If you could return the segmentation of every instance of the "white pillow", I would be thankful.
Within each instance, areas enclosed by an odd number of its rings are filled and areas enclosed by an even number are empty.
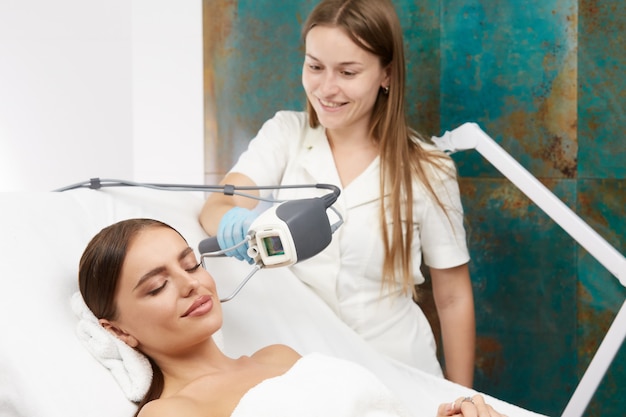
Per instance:
[[[91,356],[78,339],[75,332],[77,320],[71,309],[70,302],[72,294],[77,291],[77,271],[79,259],[88,241],[102,228],[122,219],[137,217],[149,217],[164,221],[179,230],[193,248],[206,236],[196,219],[204,200],[200,193],[164,191],[133,187],[94,190],[82,189],[63,192],[0,193],[0,228],[2,235],[0,242],[0,325],[2,332],[0,359],[0,416],[91,416],[132,415],[136,406],[127,400],[111,375]]]

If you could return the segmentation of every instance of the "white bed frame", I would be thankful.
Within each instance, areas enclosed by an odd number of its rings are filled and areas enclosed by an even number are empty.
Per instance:
[[[450,132],[446,132],[441,138],[432,138],[439,148],[450,153],[464,150],[475,149],[559,225],[626,287],[626,258],[611,245],[513,158],[475,123],[466,123]],[[625,300],[563,412],[561,417],[580,417],[587,407],[626,336],[626,300]]]

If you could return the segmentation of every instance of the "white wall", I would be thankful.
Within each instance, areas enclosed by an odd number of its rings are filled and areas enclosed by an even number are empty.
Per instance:
[[[56,0],[0,0],[0,191],[29,190],[50,190],[96,177],[140,181],[201,184],[203,180],[203,160],[202,9],[201,0]]]

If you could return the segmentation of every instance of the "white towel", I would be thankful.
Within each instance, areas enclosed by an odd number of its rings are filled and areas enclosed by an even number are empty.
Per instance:
[[[146,356],[127,345],[102,327],[94,315],[85,303],[79,291],[72,295],[71,301],[72,309],[79,319],[77,330],[78,337],[90,353],[104,366],[109,370],[129,400],[138,403],[145,395],[150,386],[152,378],[152,368]]]

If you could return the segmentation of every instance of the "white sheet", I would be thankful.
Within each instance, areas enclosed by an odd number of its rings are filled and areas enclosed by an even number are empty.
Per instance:
[[[267,379],[248,390],[241,399],[232,413],[232,417],[318,417],[322,416],[345,417],[408,417],[407,412],[397,398],[373,373],[351,361],[342,360],[331,356],[314,353],[302,357],[283,375]]]
[[[134,405],[127,401],[112,377],[82,346],[75,333],[76,319],[71,310],[70,297],[77,289],[77,267],[80,256],[89,239],[102,228],[116,221],[132,217],[151,217],[167,222],[179,230],[194,248],[206,236],[196,220],[204,198],[199,193],[164,191],[129,187],[103,189],[98,191],[82,189],[61,193],[0,193],[0,281],[0,328],[2,332],[0,347],[0,416],[64,416],[88,417],[133,415]],[[467,389],[390,361],[375,352],[334,316],[329,309],[285,269],[269,269],[258,272],[235,299],[224,304],[225,320],[223,336],[226,353],[233,356],[250,353],[262,346],[273,343],[286,343],[302,353],[320,352],[361,363],[372,371],[418,416],[434,416],[437,404],[470,394]],[[216,278],[221,296],[228,295],[249,270],[250,266],[230,258],[210,260],[209,270]],[[535,414],[497,400],[490,400],[509,416],[531,416]]]

